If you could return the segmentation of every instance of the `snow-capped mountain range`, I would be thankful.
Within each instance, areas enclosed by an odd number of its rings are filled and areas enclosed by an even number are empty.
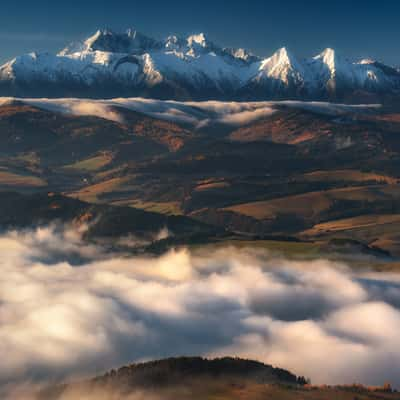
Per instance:
[[[213,43],[202,33],[184,37],[170,36],[163,40],[156,40],[129,28],[125,33],[116,33],[109,30],[100,30],[84,41],[71,44],[57,54],[41,53],[32,53],[19,56],[0,67],[0,95],[26,97],[118,97],[137,96],[186,100],[191,99],[260,100],[279,99],[376,101],[377,97],[400,96],[400,70],[372,60],[351,61],[339,55],[332,49],[326,49],[319,55],[306,59],[299,59],[285,48],[281,48],[268,58],[261,58],[244,49],[223,48]]]

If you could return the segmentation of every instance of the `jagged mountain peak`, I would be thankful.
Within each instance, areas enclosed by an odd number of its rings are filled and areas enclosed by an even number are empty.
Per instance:
[[[116,32],[108,28],[97,30],[95,34],[91,36],[82,42],[74,43],[62,50],[59,54],[64,55],[72,54],[77,52],[98,51],[110,52],[115,53],[140,54],[146,51],[161,48],[162,46],[161,42],[143,34],[132,28],[127,29],[125,32],[121,33]]]
[[[134,38],[136,37],[138,33],[141,34],[137,30],[131,27],[126,30],[126,33],[128,37]]]
[[[261,59],[244,49],[223,48],[215,44],[203,33],[197,33],[186,36],[169,35],[165,40],[156,40],[132,28],[120,33],[107,29],[99,30],[85,40],[67,47],[57,55],[43,53],[20,56],[0,67],[0,95],[39,96],[59,96],[72,95],[80,97],[139,96],[150,96],[174,98],[190,98],[206,100],[212,98],[256,99],[295,98],[319,100],[335,96],[339,88],[342,96],[358,93],[382,93],[386,91],[398,97],[400,92],[400,74],[398,70],[377,62],[367,60],[352,62],[341,56],[333,48],[328,48],[313,58],[299,59],[284,46],[267,58]]]
[[[281,47],[269,58],[272,60],[276,63],[286,63],[291,64],[297,62],[295,56],[285,47]]]
[[[365,59],[362,59],[358,61],[358,64],[365,65],[372,65],[376,63],[376,60],[369,58]]]
[[[326,48],[320,53],[314,57],[313,56],[313,60],[320,61],[327,65],[334,66],[335,62],[336,54],[335,50],[332,48]]]
[[[260,60],[260,58],[243,48],[222,48],[211,41],[205,33],[198,33],[196,34],[192,34],[186,37],[183,37],[175,35],[170,35],[163,41],[164,47],[167,51],[174,51],[188,56],[197,57],[209,53],[213,53],[222,56],[227,56],[236,60],[249,64]]]
[[[352,64],[352,62],[345,58],[339,53],[335,50],[335,49],[327,47],[329,48],[324,49],[321,53],[314,57],[313,60],[321,62],[327,66],[332,71],[336,69],[341,65],[348,64]]]
[[[222,49],[211,41],[208,38],[204,33],[198,33],[189,35],[186,39],[187,47],[187,55],[197,57],[203,54],[212,52],[222,54]]]
[[[174,35],[169,35],[164,41],[164,45],[167,50],[178,50],[182,48],[187,44],[186,40],[178,36]]]
[[[287,84],[291,78],[291,77],[295,77],[297,80],[303,73],[303,66],[296,58],[286,47],[282,47],[275,52],[272,56],[262,61],[260,66],[260,70],[263,74],[269,78],[277,79]]]
[[[210,53],[215,53],[222,56],[224,52],[222,48],[210,41],[207,36],[203,33],[195,33],[197,34],[192,34],[186,37],[184,37],[173,35],[168,36],[163,42],[163,48],[167,51],[171,51],[177,53],[182,57],[188,57],[189,59],[196,58],[202,55]]]
[[[244,61],[248,63],[253,63],[261,60],[261,58],[257,56],[250,51],[247,50],[243,48],[224,48],[223,51],[226,54],[231,56],[236,59]]]
[[[190,35],[187,38],[187,42],[189,46],[198,45],[202,47],[207,47],[208,43],[208,42],[207,38],[205,34],[201,32],[202,33],[198,33]]]
[[[336,54],[337,54],[336,50],[330,47],[326,47],[319,55],[316,56],[321,58],[330,59],[335,58]]]
[[[294,54],[286,47],[282,47],[277,50],[269,57],[261,61],[261,70],[266,68],[270,69],[274,69],[287,68],[295,70],[302,70],[303,68],[302,62],[300,62]]]

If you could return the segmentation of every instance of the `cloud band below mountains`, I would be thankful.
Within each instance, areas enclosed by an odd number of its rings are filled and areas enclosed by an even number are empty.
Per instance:
[[[99,100],[68,98],[58,99],[24,99],[0,98],[0,106],[14,100],[18,100],[30,105],[56,112],[73,115],[95,116],[121,123],[124,119],[118,111],[118,107],[142,113],[152,117],[184,124],[194,129],[202,128],[215,124],[219,124],[236,127],[246,125],[259,119],[268,117],[275,113],[280,107],[286,107],[304,110],[324,115],[339,116],[348,113],[366,112],[381,107],[377,105],[349,105],[320,102],[285,101],[241,102],[223,102],[219,101],[187,102],[170,101],[139,98],[120,98],[105,100]]]
[[[341,265],[327,261],[295,262],[273,258],[262,252],[237,251],[231,248],[194,254],[186,250],[174,251],[157,258],[123,256],[105,253],[101,248],[82,244],[78,233],[71,230],[58,231],[51,228],[43,228],[30,232],[13,232],[0,235],[0,353],[4,362],[0,363],[0,381],[3,385],[23,381],[43,381],[93,374],[134,361],[180,355],[237,355],[258,359],[311,377],[313,382],[342,383],[358,381],[370,384],[380,384],[387,380],[399,386],[400,352],[400,276],[395,274],[356,273]],[[72,253],[80,253],[87,262],[73,267],[68,261]]]

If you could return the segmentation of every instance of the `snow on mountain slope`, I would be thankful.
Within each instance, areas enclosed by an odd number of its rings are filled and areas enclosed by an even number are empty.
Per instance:
[[[70,45],[57,54],[42,54],[32,53],[17,57],[0,67],[0,95],[63,97],[67,95],[96,97],[139,96],[199,99],[219,98],[240,99],[274,99],[279,98],[314,99],[325,99],[341,94],[343,98],[355,92],[362,92],[398,94],[400,90],[400,71],[373,61],[352,62],[340,56],[331,48],[310,59],[299,60],[285,48],[280,49],[270,57],[261,59],[242,49],[232,49],[219,47],[207,38],[203,33],[191,35],[186,38],[170,36],[164,40],[156,40],[131,29],[124,33],[115,33],[109,30],[100,30],[84,41]]]
[[[224,48],[223,51],[224,53],[229,55],[236,59],[242,60],[249,64],[252,63],[256,62],[261,60],[262,59],[251,52],[245,49],[241,48]]]
[[[0,79],[8,78],[13,80],[30,81],[38,80],[51,82],[68,81],[80,81],[90,84],[95,84],[97,79],[104,77],[111,77],[121,79],[130,79],[134,78],[138,70],[138,65],[134,63],[125,63],[117,64],[121,61],[122,55],[120,54],[97,51],[85,51],[71,55],[57,56],[46,53],[32,53],[20,56],[0,68]]]
[[[315,83],[323,83],[329,90],[333,91],[339,89],[344,90],[350,86],[358,89],[373,90],[388,90],[392,86],[393,89],[398,89],[399,85],[399,74],[394,73],[391,77],[381,69],[377,67],[376,63],[371,60],[361,60],[355,63],[345,59],[336,53],[335,50],[328,48],[308,62],[309,66],[313,73]]]
[[[133,29],[129,29],[124,33],[115,33],[108,29],[104,30],[99,30],[92,36],[82,42],[74,43],[68,46],[59,53],[59,55],[66,55],[78,52],[93,51],[103,51],[116,53],[135,54],[142,54],[147,51],[159,49],[163,46],[161,42],[146,36]]]
[[[285,48],[281,48],[270,57],[260,62],[259,69],[259,73],[255,79],[271,78],[282,82],[288,86],[290,80],[297,82],[302,82],[304,79],[305,72],[303,67],[289,51]]]

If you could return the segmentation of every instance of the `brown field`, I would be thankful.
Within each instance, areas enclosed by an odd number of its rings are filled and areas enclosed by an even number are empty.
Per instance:
[[[389,225],[396,225],[400,224],[400,214],[378,215],[374,214],[372,215],[360,216],[321,223],[316,225],[312,228],[303,232],[302,235],[307,236],[318,236],[335,232],[370,228],[369,231],[373,226],[374,230],[385,225],[386,230]]]
[[[95,203],[102,203],[117,206],[127,206],[168,215],[182,215],[182,211],[180,207],[180,203],[175,201],[148,201],[140,199],[135,191],[134,178],[133,174],[128,176],[109,179],[96,184],[85,187],[75,192],[69,193],[69,196],[88,202]]]
[[[125,199],[127,200],[121,200],[112,202],[113,205],[120,206],[127,206],[145,210],[148,211],[155,212],[168,215],[183,215],[182,211],[178,202],[148,202],[137,200]]]
[[[113,192],[119,190],[126,190],[126,184],[130,178],[126,178],[118,177],[119,178],[114,178],[92,185],[85,187],[78,191],[68,194],[72,197],[77,198],[84,201],[97,203],[101,201],[99,197],[100,195]]]
[[[295,214],[304,218],[310,219],[322,212],[327,210],[338,200],[342,200],[363,201],[372,202],[390,197],[391,198],[400,196],[400,188],[396,185],[375,185],[366,187],[352,187],[313,192],[297,195],[279,198],[271,200],[254,202],[242,204],[231,207],[225,209],[261,220],[272,218],[281,213]]]
[[[230,184],[227,182],[222,182],[224,181],[220,182],[216,182],[202,183],[195,187],[194,191],[203,191],[215,189],[222,189],[228,187],[230,187]]]
[[[373,117],[377,120],[389,122],[400,123],[400,114],[396,113],[392,114],[387,114]]]
[[[198,386],[197,385],[189,389],[183,387],[181,388],[162,390],[162,398],[167,399],[184,399],[231,400],[235,399],[240,400],[340,400],[364,400],[373,399],[377,400],[390,399],[400,399],[399,393],[388,393],[368,391],[369,390],[361,391],[349,390],[332,387],[323,387],[297,388],[283,385],[273,384],[233,383],[229,385],[220,385],[217,383],[210,382],[206,385]]]
[[[164,388],[145,390],[137,390],[138,398],[160,398],[166,400],[261,400],[365,400],[371,399],[378,400],[400,399],[399,393],[392,393],[378,392],[371,389],[344,388],[324,386],[316,387],[299,387],[280,384],[263,384],[248,382],[242,380],[229,382],[224,382],[220,383],[219,380],[202,380],[188,385],[184,384],[181,386],[172,386]],[[78,393],[79,398],[102,398],[107,392],[107,388],[92,388],[88,390],[67,391],[68,398],[71,398]],[[111,392],[107,398],[119,399],[131,397],[125,393],[119,393],[118,390],[112,390],[108,389]]]
[[[0,185],[8,186],[13,187],[43,187],[47,186],[47,182],[44,180],[38,177],[30,175],[25,175],[19,174],[5,170],[0,170]]]
[[[335,220],[319,224],[299,234],[299,237],[307,239],[318,239],[327,240],[331,238],[338,237],[353,239],[369,244],[371,246],[378,247],[389,252],[395,256],[400,256],[400,214],[385,214],[383,215],[375,214]]]
[[[373,173],[364,172],[356,170],[334,170],[332,171],[318,171],[309,173],[302,175],[302,178],[309,182],[320,181],[331,182],[342,181],[349,182],[347,181],[356,182],[380,182],[390,184],[396,184],[399,180],[396,178],[384,175]]]
[[[218,242],[212,243],[205,245],[203,244],[190,246],[192,251],[202,253],[206,250],[211,252],[226,248],[227,247],[232,247],[236,249],[254,251],[266,251],[270,254],[277,257],[282,256],[291,259],[312,259],[317,258],[322,255],[320,248],[320,243],[316,242],[305,242],[270,240],[246,240],[241,238],[239,239],[228,239]]]
[[[100,169],[109,164],[112,160],[112,154],[103,154],[94,157],[79,161],[73,164],[67,165],[63,167],[65,170],[76,171],[94,172]]]

